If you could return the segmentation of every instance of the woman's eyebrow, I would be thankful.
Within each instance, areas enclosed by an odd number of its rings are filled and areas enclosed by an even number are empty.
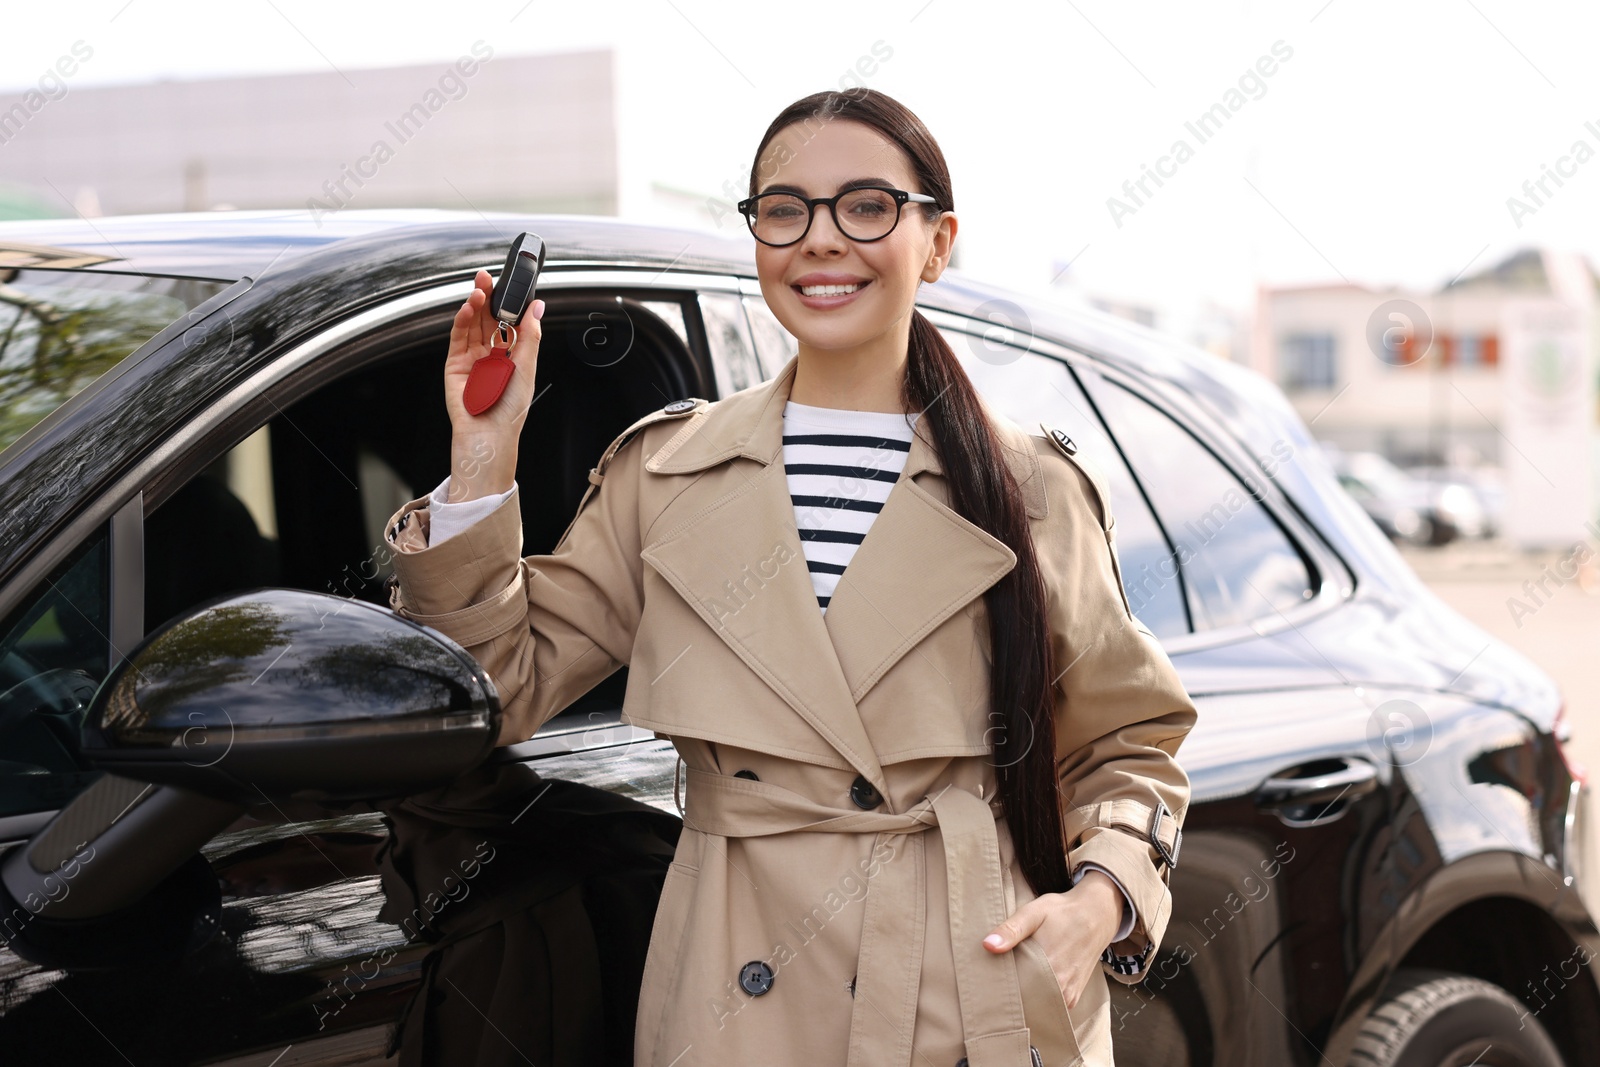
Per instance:
[[[864,187],[873,187],[892,188],[894,184],[887,179],[879,177],[860,177],[843,182],[837,187],[836,192],[841,192]],[[762,189],[761,193],[778,192],[784,192],[803,197],[808,195],[805,190],[797,186],[789,184],[775,184]]]

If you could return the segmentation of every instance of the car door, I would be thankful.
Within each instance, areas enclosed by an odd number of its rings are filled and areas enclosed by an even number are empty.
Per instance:
[[[1368,891],[1376,842],[1389,832],[1391,772],[1384,744],[1373,741],[1378,704],[1353,678],[1338,623],[1350,583],[1341,565],[1276,493],[1269,473],[1274,463],[1294,461],[1283,454],[1253,457],[1255,470],[1238,461],[1222,427],[1206,427],[1198,411],[1130,378],[1085,368],[1085,385],[1147,493],[1185,576],[1195,634],[1173,644],[1174,661],[1194,684],[1202,720],[1186,746],[1195,769],[1195,801],[1186,827],[1189,865],[1176,879],[1174,916],[1183,931],[1172,946],[1208,993],[1213,1047],[1220,1062],[1315,1062],[1379,924],[1357,903]]]
[[[14,841],[22,838],[97,776],[82,757],[71,712],[105,673],[114,614],[144,632],[217,596],[262,586],[297,588],[386,604],[383,523],[398,505],[430,491],[449,469],[449,427],[437,389],[450,321],[465,289],[457,284],[407,296],[287,348],[279,361],[174,432],[168,453],[149,465],[138,493],[48,576],[32,599],[0,627],[0,653],[60,673],[27,675],[61,714],[38,714],[0,755],[0,789]],[[134,967],[96,973],[51,971],[0,950],[0,1048],[24,1062],[268,1062],[293,1044],[296,1063],[369,1062],[381,1057],[392,1023],[409,999],[426,947],[376,916],[383,902],[373,853],[386,834],[382,816],[368,806],[295,803],[264,796],[261,803],[204,848],[224,894],[219,932],[203,949],[176,967]],[[674,398],[713,391],[699,297],[737,284],[716,278],[667,279],[551,271],[540,282],[547,303],[535,413],[521,442],[519,472],[527,553],[550,550],[588,484],[586,473],[617,431]],[[670,807],[671,746],[619,722],[626,667],[549,723],[534,739],[496,754],[499,760],[537,760],[541,775],[577,780]],[[247,311],[231,327],[248,336]],[[226,738],[197,741],[220,749]]]

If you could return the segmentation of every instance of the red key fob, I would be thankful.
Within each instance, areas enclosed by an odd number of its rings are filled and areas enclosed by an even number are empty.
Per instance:
[[[479,359],[472,365],[463,395],[464,404],[468,413],[476,416],[490,409],[502,396],[514,373],[515,365],[508,357],[508,348],[494,346],[488,356]]]

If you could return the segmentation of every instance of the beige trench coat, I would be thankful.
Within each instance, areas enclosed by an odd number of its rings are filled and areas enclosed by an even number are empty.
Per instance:
[[[1035,1047],[1045,1067],[1112,1064],[1108,981],[1094,976],[1070,1013],[1043,950],[1030,938],[1006,955],[989,954],[980,939],[1030,898],[996,794],[984,592],[1016,564],[1014,551],[952,510],[938,457],[920,419],[904,469],[822,614],[806,567],[781,458],[782,413],[799,357],[773,379],[713,402],[678,402],[637,421],[603,453],[577,514],[552,554],[523,558],[516,494],[477,525],[430,548],[426,496],[394,514],[395,611],[448,634],[477,657],[495,681],[508,723],[500,742],[520,741],[622,665],[630,666],[622,719],[673,741],[685,765],[685,829],[662,891],[641,992],[634,1063],[656,1067],[746,1063],[869,1067],[1025,1067]],[[1189,799],[1189,780],[1173,757],[1196,712],[1156,638],[1131,615],[1121,585],[1105,486],[1070,443],[1019,427],[984,404],[1022,489],[1046,586],[1057,667],[1057,755],[1070,868],[1092,860],[1113,873],[1133,901],[1139,922],[1100,967],[1114,981],[1139,982],[1169,919],[1168,871],[1149,829],[1170,852]]]

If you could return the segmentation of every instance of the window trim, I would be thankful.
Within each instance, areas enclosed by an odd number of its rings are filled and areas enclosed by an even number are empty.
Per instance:
[[[114,669],[122,657],[130,654],[144,636],[144,561],[143,538],[144,500],[140,490],[113,513],[109,521],[108,548],[109,571],[108,580],[109,609],[108,670]]]
[[[1158,398],[1115,377],[1101,374],[1109,387],[1122,389],[1135,399],[1151,406],[1154,410],[1170,419],[1179,430],[1186,433],[1261,507],[1300,559],[1306,570],[1313,596],[1327,583],[1324,569],[1315,558],[1267,503],[1264,492],[1256,488],[1228,463],[1208,441],[1161,404]],[[1257,631],[1259,622],[1267,616],[1258,616],[1248,621],[1228,626],[1208,628],[1205,632],[1210,633],[1244,630]],[[1136,481],[1143,481],[1118,440],[1117,445]],[[1095,404],[1093,394],[1086,388],[1085,392]],[[1274,613],[1282,615],[1281,609],[1273,608]],[[1191,634],[1200,632],[1191,625]],[[1109,426],[1102,413],[1102,422]],[[1097,414],[1100,406],[1096,403]]]

